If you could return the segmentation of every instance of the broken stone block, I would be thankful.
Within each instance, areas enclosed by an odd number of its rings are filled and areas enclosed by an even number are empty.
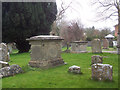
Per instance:
[[[9,66],[8,62],[6,62],[0,61],[0,69],[4,67],[5,67]]]
[[[111,65],[107,64],[93,64],[92,67],[92,79],[99,80],[101,81],[102,79],[103,81],[106,80],[112,81],[113,77],[112,78],[113,70],[112,71],[113,67]]]
[[[72,73],[81,74],[81,70],[79,66],[74,65],[68,68],[70,69],[68,71]]]
[[[22,68],[18,65],[12,65],[10,66],[1,68],[0,71],[0,75],[2,75],[4,77],[12,76],[16,74],[21,73],[23,72]]]
[[[92,58],[91,63],[91,64],[100,63],[102,64],[103,62],[103,57],[99,55],[94,55],[90,58]]]

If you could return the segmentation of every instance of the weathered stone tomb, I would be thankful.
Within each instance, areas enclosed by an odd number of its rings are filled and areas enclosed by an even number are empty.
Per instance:
[[[32,37],[29,39],[28,39],[31,45],[31,60],[29,61],[29,65],[32,67],[46,68],[55,67],[53,66],[63,65],[64,63],[63,59],[61,57],[61,41],[64,39],[58,36],[40,35],[40,36],[36,36]]]
[[[92,67],[92,79],[98,80],[102,81],[100,80],[108,80],[112,81],[113,79],[112,75],[113,73],[112,67],[113,68],[111,65],[107,64],[93,64]]]
[[[87,51],[87,41],[73,41],[75,42],[71,42],[71,52],[74,53],[86,53]]]

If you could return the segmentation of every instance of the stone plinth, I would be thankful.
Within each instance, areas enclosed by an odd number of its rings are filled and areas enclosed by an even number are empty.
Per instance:
[[[62,58],[61,57],[61,42],[63,39],[61,37],[57,36],[39,35],[41,36],[36,36],[32,37],[29,39],[28,39],[31,45],[31,60],[29,61],[29,65],[32,67],[47,68],[48,68],[64,64],[64,62]]]
[[[90,58],[92,58],[91,63],[92,64],[102,63],[103,61],[103,57],[98,55],[94,55]]]
[[[87,51],[87,41],[73,41],[75,42],[71,42],[71,52],[74,53],[86,53]]]
[[[112,66],[108,64],[93,64],[92,67],[92,79],[99,80],[108,80],[112,81],[113,77],[112,79],[113,70],[112,72]]]
[[[100,39],[94,39],[92,42],[92,53],[102,53],[101,44]]]

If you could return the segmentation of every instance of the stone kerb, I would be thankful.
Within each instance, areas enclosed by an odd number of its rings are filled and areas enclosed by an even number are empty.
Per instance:
[[[64,39],[58,36],[40,35],[40,36],[36,36],[32,37],[29,39],[27,39],[31,45],[31,60],[29,61],[29,65],[32,67],[47,68],[53,67],[56,66],[63,65],[64,63],[63,59],[61,57],[61,41]]]

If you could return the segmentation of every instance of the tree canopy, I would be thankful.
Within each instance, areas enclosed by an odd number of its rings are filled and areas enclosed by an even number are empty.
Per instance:
[[[15,42],[20,53],[21,52],[28,52],[30,47],[28,41],[26,41],[26,38],[30,38],[29,37],[42,34],[43,35],[49,34],[49,33],[51,30],[51,26],[53,22],[56,18],[57,10],[56,3],[54,2],[22,2],[3,2],[2,5],[2,20],[2,41],[7,43],[11,42]]]

